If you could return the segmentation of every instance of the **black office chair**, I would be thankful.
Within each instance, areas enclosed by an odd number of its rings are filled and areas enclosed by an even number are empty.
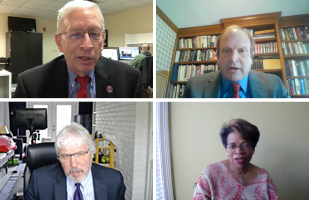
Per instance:
[[[56,153],[56,152],[53,141],[49,143],[42,143],[31,145],[29,145],[27,149],[26,160],[26,166],[24,172],[24,195],[28,186],[30,178],[32,171],[38,168],[58,162],[59,162]]]
[[[142,61],[140,66],[140,70],[142,74],[142,80],[143,86],[145,90],[146,91],[148,87],[154,88],[153,87],[153,56],[146,56]]]

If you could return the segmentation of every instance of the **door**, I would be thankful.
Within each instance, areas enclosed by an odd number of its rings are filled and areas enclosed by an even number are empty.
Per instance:
[[[37,140],[37,143],[41,143],[43,140],[46,141],[50,141],[54,142],[57,134],[64,126],[69,124],[74,121],[74,115],[78,114],[78,102],[27,102],[27,108],[47,108],[47,129],[43,130],[40,130],[40,140]]]

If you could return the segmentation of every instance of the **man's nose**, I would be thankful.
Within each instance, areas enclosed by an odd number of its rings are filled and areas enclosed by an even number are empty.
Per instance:
[[[235,63],[239,61],[239,53],[236,51],[232,51],[229,58],[231,62]]]
[[[70,163],[71,167],[76,167],[78,163],[74,155],[73,154],[70,158]]]
[[[91,42],[91,38],[90,38],[88,33],[85,33],[83,39],[82,38],[82,43],[80,47],[84,49],[89,49],[93,47],[92,43]]]

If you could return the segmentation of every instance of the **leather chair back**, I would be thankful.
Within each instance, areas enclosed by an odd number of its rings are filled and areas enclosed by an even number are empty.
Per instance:
[[[27,149],[26,160],[26,166],[24,172],[24,194],[26,190],[27,189],[32,171],[38,168],[58,162],[59,162],[56,153],[56,151],[54,146],[54,142],[51,142],[47,143],[42,143],[31,145],[29,145]]]

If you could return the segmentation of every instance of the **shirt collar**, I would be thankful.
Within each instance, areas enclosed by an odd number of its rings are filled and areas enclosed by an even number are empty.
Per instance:
[[[78,76],[78,75],[67,67],[67,69],[69,76],[69,81],[72,86],[72,88],[75,84],[75,80]],[[91,84],[93,84],[94,76],[94,69],[92,70],[86,75],[89,76],[91,80]]]
[[[83,179],[84,180],[80,183],[81,185],[81,187],[85,188],[89,185],[91,180],[92,180],[92,173],[90,168],[88,175]],[[71,187],[74,192],[74,190],[75,184],[67,175],[67,183],[70,189]]]
[[[234,83],[233,82],[227,79],[221,74],[221,82],[222,88],[221,86],[222,90],[221,88],[222,93],[220,94],[222,94],[226,91],[230,84],[230,83]],[[248,75],[246,76],[241,80],[237,82],[240,84],[240,85],[242,89],[245,93],[247,92],[248,80]]]

